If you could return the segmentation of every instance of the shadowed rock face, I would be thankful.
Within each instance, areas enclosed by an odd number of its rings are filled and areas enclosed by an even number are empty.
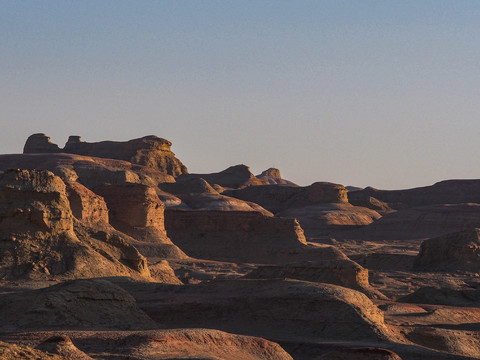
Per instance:
[[[341,349],[332,351],[325,354],[316,360],[402,360],[402,358],[395,353],[391,351],[386,349],[376,348],[351,348],[347,349]]]
[[[64,336],[53,336],[47,339],[43,342],[35,347],[36,349],[44,351],[52,354],[56,354],[61,356],[66,359],[85,360],[93,360],[92,358],[81,351],[74,345],[71,339],[67,336],[63,335]]]
[[[480,271],[480,229],[476,228],[426,240],[422,243],[420,251],[415,260],[414,266],[416,269],[444,271],[451,271],[460,270],[477,272]]]
[[[58,148],[58,146],[49,142],[49,138],[43,134],[34,134],[28,138],[24,147],[24,153],[61,152],[103,158],[123,160],[136,164],[143,165],[153,169],[173,176],[177,176],[188,173],[187,168],[176,158],[174,153],[170,149],[172,144],[167,140],[152,135],[124,142],[106,141],[91,143],[81,141],[79,136],[71,136],[63,149]]]

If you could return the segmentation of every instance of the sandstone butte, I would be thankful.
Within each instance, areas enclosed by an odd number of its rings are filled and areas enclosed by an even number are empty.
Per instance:
[[[152,135],[128,141],[85,142],[72,135],[62,149],[42,133],[28,137],[22,154],[0,155],[0,359],[229,359],[273,359],[379,359],[480,359],[480,283],[479,238],[480,180],[451,180],[420,188],[390,191],[321,182],[302,187],[282,178],[278,169],[270,168],[255,176],[246,165],[236,165],[211,174],[191,174],[171,150],[172,142]]]

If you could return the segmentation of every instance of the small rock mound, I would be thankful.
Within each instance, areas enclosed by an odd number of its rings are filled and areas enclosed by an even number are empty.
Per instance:
[[[94,360],[76,347],[68,336],[64,335],[60,335],[58,336],[53,336],[49,338],[40,344],[36,346],[36,349],[61,356],[64,360]]]
[[[415,260],[414,267],[419,270],[446,271],[453,271],[458,270],[465,271],[480,272],[480,228],[475,228],[469,230],[458,232],[443,236],[426,240],[422,243],[420,251]]]
[[[2,320],[0,327],[5,330],[66,329],[79,329],[98,330],[107,329],[118,330],[151,328],[157,326],[137,305],[134,298],[126,291],[106,280],[91,279],[89,280],[71,280],[46,288],[18,293],[1,295],[0,300],[0,316]]]

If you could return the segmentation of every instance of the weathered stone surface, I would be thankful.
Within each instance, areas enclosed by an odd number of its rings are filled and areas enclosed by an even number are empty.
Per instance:
[[[183,174],[188,173],[186,167],[176,158],[174,153],[170,149],[172,144],[167,140],[152,135],[124,142],[106,141],[91,143],[81,141],[79,136],[71,136],[63,149],[59,149],[56,145],[49,143],[49,138],[42,134],[35,134],[30,137],[24,147],[24,153],[61,152],[101,158],[124,160],[134,164],[142,165],[169,175],[176,176]],[[42,151],[47,148],[52,151]]]
[[[165,207],[158,197],[155,188],[139,184],[124,184],[122,185],[113,185],[94,188],[95,192],[103,196],[110,211],[110,224],[116,229],[127,234],[145,245],[136,244],[142,253],[148,256],[156,256],[166,258],[184,258],[187,256],[176,246],[175,246],[167,236],[164,224],[164,211]]]
[[[202,178],[179,177],[177,183],[165,183],[159,184],[160,189],[174,195],[181,202],[173,202],[171,198],[162,193],[160,196],[172,205],[166,207],[187,210],[210,210],[233,211],[256,211],[268,216],[274,216],[271,213],[255,203],[241,200],[220,194]]]
[[[380,214],[386,214],[396,211],[391,208],[390,208],[388,204],[384,202],[369,196],[370,197],[356,199],[354,198],[350,198],[349,196],[349,201],[352,205],[357,206],[368,208],[376,211]]]
[[[66,182],[67,188],[67,194],[71,209],[74,216],[85,224],[91,226],[101,227],[109,223],[108,208],[103,198],[77,182]]]
[[[34,349],[30,347],[23,345],[19,345],[0,341],[0,358],[3,360],[68,360],[61,356]]]
[[[52,173],[45,170],[8,170],[0,178],[0,234],[2,241],[0,249],[0,277],[9,279],[22,278],[49,278],[58,276],[66,278],[78,277],[127,275],[139,277],[149,277],[148,267],[145,260],[133,246],[113,237],[98,238],[92,237],[86,232],[78,232],[80,226],[72,214],[63,181]]]
[[[261,338],[232,334],[217,330],[205,329],[165,329],[161,330],[109,331],[65,331],[60,334],[67,334],[76,343],[97,358],[100,353],[102,359],[155,360],[215,360],[219,359],[232,360],[292,360],[291,356],[276,343]],[[42,345],[48,341],[45,337],[62,338],[66,335],[56,335],[60,332],[48,331],[50,332],[33,332],[10,335],[8,341],[21,342],[36,342],[43,341]],[[50,360],[68,359],[58,357],[52,354]],[[25,360],[44,360],[44,358],[25,358]],[[8,360],[17,360],[17,358],[8,358]],[[3,345],[0,341],[0,352]],[[67,358],[71,360],[75,360],[78,358]]]
[[[226,261],[262,263],[266,264],[292,262],[298,260],[311,260],[324,258],[328,256],[335,258],[346,258],[341,252],[333,250],[333,247],[314,247],[307,245],[302,229],[295,219],[269,217],[256,212],[224,211],[193,211],[173,210],[169,209],[165,213],[165,224],[167,231],[173,242],[189,255],[198,258]]]
[[[99,330],[114,329],[118,330],[135,329],[146,329],[156,327],[156,323],[138,308],[134,298],[126,291],[106,280],[91,279],[89,280],[71,280],[44,289],[25,291],[20,293],[0,295],[0,328],[4,330],[55,329],[95,329]]]
[[[242,164],[242,165],[231,166],[225,170],[218,173],[204,174],[193,174],[183,175],[178,179],[180,180],[196,178],[202,178],[210,184],[215,184],[225,188],[237,189],[254,185],[263,185],[267,183],[259,179],[254,176],[251,172],[248,166]]]
[[[429,304],[468,307],[478,307],[480,300],[480,290],[478,289],[470,288],[464,289],[440,287],[432,287],[423,287],[418,289],[412,293],[403,297],[398,298],[397,301],[400,302],[420,304]]]
[[[451,271],[460,270],[478,272],[480,271],[480,228],[472,229],[426,240],[422,243],[420,251],[415,261],[414,266],[416,269],[429,270]]]
[[[260,173],[262,174],[255,176],[259,179],[266,182],[267,184],[274,185],[283,185],[298,186],[292,182],[288,180],[282,179],[280,172],[280,170],[275,168],[270,168]]]
[[[77,181],[89,188],[106,184],[141,183],[146,185],[155,186],[161,182],[175,182],[173,176],[164,173],[147,167],[120,160],[96,158],[72,154],[56,153],[44,154],[0,155],[0,172],[13,168],[49,170],[66,181]]]

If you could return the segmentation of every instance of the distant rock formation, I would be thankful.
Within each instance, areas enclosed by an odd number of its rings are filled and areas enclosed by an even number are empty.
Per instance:
[[[370,187],[356,191],[349,191],[348,195],[349,199],[354,200],[364,199],[371,197],[387,203],[394,209],[402,209],[406,207],[414,207],[439,204],[480,203],[480,180],[446,180],[434,184],[434,185],[409,189],[403,190],[380,190]]]
[[[52,354],[56,354],[61,356],[66,359],[85,360],[94,360],[92,358],[81,351],[74,345],[72,341],[68,336],[64,335],[58,336],[52,336],[36,346],[36,349],[44,351]]]
[[[266,182],[268,184],[275,185],[280,185],[299,186],[294,183],[290,181],[283,179],[282,178],[280,174],[280,170],[275,168],[270,168],[260,173],[262,174],[255,176],[259,179]]]
[[[236,190],[226,191],[222,194],[256,203],[279,217],[293,217],[299,221],[307,236],[314,237],[329,235],[331,231],[344,227],[367,225],[382,216],[375,211],[362,207],[357,207],[348,203],[347,191],[343,185],[324,182],[317,182],[309,186],[299,187],[279,185],[254,186]]]
[[[480,228],[472,229],[450,234],[436,238],[426,240],[422,243],[420,251],[415,260],[414,267],[419,270],[440,271],[452,271],[459,270],[476,272],[480,272]]]
[[[248,166],[242,164],[242,165],[231,166],[225,170],[218,173],[204,174],[188,174],[180,176],[179,180],[187,178],[202,178],[210,184],[214,185],[218,185],[225,188],[234,189],[243,188],[248,186],[257,185],[262,185],[266,184],[266,182],[255,177],[251,172]]]
[[[188,172],[187,168],[176,158],[174,153],[170,150],[172,143],[169,141],[152,135],[124,142],[105,141],[90,143],[81,141],[80,136],[70,136],[64,148],[60,149],[57,145],[51,143],[50,138],[43,134],[34,134],[28,138],[24,147],[24,153],[68,153],[94,157],[123,160],[135,164],[142,165],[161,172],[175,177]]]

